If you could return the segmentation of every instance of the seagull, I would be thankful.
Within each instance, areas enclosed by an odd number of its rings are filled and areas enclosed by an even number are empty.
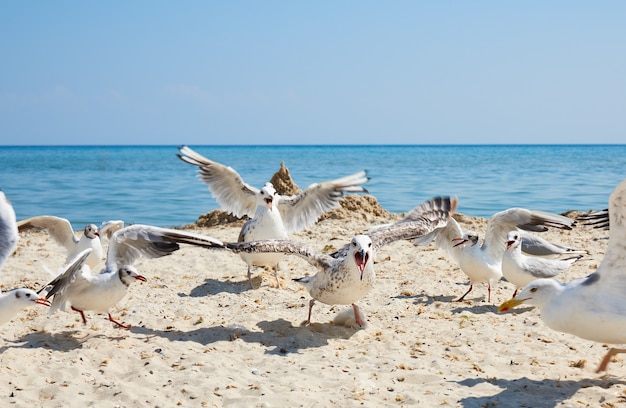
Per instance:
[[[508,232],[519,228],[537,232],[547,230],[547,227],[552,227],[570,230],[575,221],[567,217],[542,211],[530,210],[522,208],[510,208],[495,214],[489,219],[483,243],[479,245],[479,235],[472,231],[463,232],[458,223],[452,219],[445,227],[434,231],[430,236],[421,238],[414,242],[419,244],[430,243],[434,238],[439,248],[446,250],[461,269],[470,278],[470,286],[466,293],[455,301],[463,301],[466,295],[472,291],[474,282],[488,282],[488,302],[490,302],[491,286],[502,278],[502,259],[505,249],[505,241]],[[409,213],[404,219],[409,219],[413,216]]]
[[[437,197],[420,205],[415,211],[422,214],[413,220],[401,222],[378,228],[367,234],[356,235],[350,242],[333,254],[326,254],[315,251],[308,245],[287,240],[271,240],[231,243],[226,243],[226,247],[237,252],[255,253],[274,252],[298,255],[320,270],[314,275],[293,280],[302,283],[312,298],[309,303],[307,326],[311,321],[311,313],[315,300],[329,305],[338,304],[352,304],[355,323],[362,328],[364,324],[356,302],[365,297],[375,283],[374,258],[381,247],[394,241],[414,239],[444,225],[457,208],[458,199],[449,197]]]
[[[52,298],[51,313],[64,309],[67,302],[71,304],[71,309],[79,313],[84,324],[86,324],[85,310],[89,310],[108,314],[108,319],[120,328],[127,329],[131,327],[114,320],[109,311],[126,295],[129,286],[132,282],[139,281],[146,282],[146,278],[140,274],[132,264],[142,256],[149,258],[156,258],[171,254],[180,248],[179,244],[183,243],[208,248],[224,248],[224,244],[214,238],[198,234],[146,225],[136,224],[117,231],[111,236],[104,269],[98,275],[93,275],[86,261],[93,250],[88,247],[71,260],[64,272],[38,291],[47,290],[46,299]]]
[[[27,307],[37,304],[48,306],[50,306],[50,302],[46,299],[41,297],[33,290],[26,288],[21,288],[3,292],[5,293],[0,294],[0,325],[3,325],[9,321],[21,310]]]
[[[563,284],[555,279],[539,279],[530,283],[516,296],[500,305],[499,312],[505,312],[523,303],[535,306],[540,310],[541,318],[547,326],[554,330],[571,334],[584,339],[602,343],[617,344],[626,343],[626,262],[626,178],[615,189],[610,196],[608,212],[610,220],[609,240],[604,258],[595,272],[588,276]],[[621,353],[626,353],[626,349],[610,348],[602,360],[596,372],[606,371],[612,356]]]
[[[13,252],[17,244],[19,238],[15,212],[13,206],[4,193],[0,189],[0,271],[6,261]]]
[[[251,219],[245,223],[240,232],[237,242],[245,242],[270,239],[287,240],[290,234],[312,226],[323,214],[338,207],[344,192],[368,192],[361,185],[369,180],[365,171],[334,180],[313,184],[299,194],[288,196],[278,194],[270,181],[259,189],[246,183],[234,169],[208,159],[186,146],[181,146],[177,155],[183,161],[198,166],[199,178],[208,185],[209,190],[220,206],[237,217],[247,216]],[[277,272],[279,263],[284,255],[279,253],[240,253],[241,258],[246,262],[248,280],[252,288],[251,269],[254,265],[274,269],[277,284],[280,288]]]
[[[527,256],[523,254],[521,249],[522,239],[520,231],[515,230],[509,232],[507,236],[506,245],[502,260],[502,271],[504,278],[516,286],[513,298],[517,293],[518,289],[525,286],[536,279],[543,278],[551,278],[557,275],[582,257],[581,255],[564,259],[552,259],[533,256]]]
[[[19,239],[15,212],[10,202],[4,193],[0,189],[0,270],[15,248]],[[49,305],[48,301],[40,296],[32,290],[27,288],[21,288],[3,292],[0,296],[0,326],[9,321],[22,309],[35,304]]]
[[[92,249],[91,253],[86,262],[91,268],[96,268],[101,261],[103,256],[103,250],[100,235],[101,231],[109,235],[116,230],[124,226],[122,221],[111,221],[101,224],[105,227],[102,231],[94,224],[89,224],[84,227],[83,234],[79,236],[76,235],[69,220],[60,217],[43,215],[45,216],[37,216],[21,220],[17,223],[18,229],[20,232],[31,229],[45,229],[59,245],[63,246],[67,251],[66,263],[75,258],[77,254],[88,248]]]

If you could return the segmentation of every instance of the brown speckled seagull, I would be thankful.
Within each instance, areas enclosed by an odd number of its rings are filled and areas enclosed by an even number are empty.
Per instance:
[[[312,226],[323,214],[338,207],[344,192],[368,192],[361,185],[369,180],[365,171],[334,180],[313,184],[299,194],[288,196],[279,195],[270,181],[260,189],[245,183],[239,174],[232,168],[213,161],[203,156],[186,146],[180,146],[178,157],[183,161],[198,166],[199,178],[208,185],[209,190],[220,206],[237,217],[247,216],[251,218],[241,229],[238,242],[244,242],[273,239],[287,240],[290,234]],[[277,277],[278,264],[283,257],[283,253],[240,253],[241,257],[248,265],[247,274],[250,285],[252,288],[251,267],[256,266],[274,268],[277,286],[281,286]]]
[[[237,243],[227,243],[226,246],[236,252],[256,253],[263,252],[274,252],[298,255],[320,270],[315,275],[294,279],[304,285],[312,298],[309,303],[307,324],[310,324],[312,308],[316,300],[326,304],[352,304],[355,323],[362,328],[364,324],[356,302],[365,297],[375,283],[374,258],[381,247],[394,241],[414,239],[430,232],[436,228],[444,226],[456,209],[458,203],[456,198],[444,197],[437,197],[420,205],[416,210],[420,214],[412,220],[395,223],[378,228],[366,235],[357,235],[349,243],[333,254],[326,254],[315,251],[307,245],[291,241],[279,240],[272,240]]]

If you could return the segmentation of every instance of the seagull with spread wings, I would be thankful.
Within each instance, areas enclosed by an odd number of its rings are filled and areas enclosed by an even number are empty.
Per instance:
[[[232,243],[226,243],[226,246],[236,252],[259,253],[273,252],[298,255],[320,270],[315,275],[294,279],[303,284],[312,298],[309,303],[307,325],[311,320],[311,313],[315,300],[329,305],[338,304],[352,304],[356,325],[362,327],[364,323],[356,302],[365,297],[375,284],[374,257],[381,247],[394,241],[414,239],[446,224],[456,209],[458,202],[456,198],[438,197],[421,204],[415,211],[417,215],[414,220],[395,223],[378,228],[366,234],[356,235],[350,242],[333,254],[326,254],[315,251],[308,245],[286,240],[272,240]]]
[[[85,262],[92,250],[88,248],[77,255],[69,264],[65,271],[41,289],[47,291],[46,299],[52,298],[51,313],[65,309],[66,302],[71,305],[71,309],[79,313],[84,324],[86,324],[85,311],[89,310],[108,314],[108,319],[120,328],[127,329],[131,327],[114,320],[109,311],[127,294],[130,283],[137,281],[145,282],[146,278],[138,273],[133,263],[142,256],[149,258],[157,258],[171,254],[179,249],[181,243],[207,248],[224,248],[224,244],[211,237],[177,230],[137,224],[120,229],[111,236],[104,269],[95,276]]]
[[[299,194],[287,196],[278,194],[273,185],[269,182],[259,189],[246,183],[234,169],[211,160],[205,157],[186,146],[180,146],[178,157],[185,162],[198,166],[199,178],[208,185],[209,190],[220,206],[237,217],[247,216],[251,218],[242,228],[238,240],[240,242],[275,239],[287,240],[290,234],[312,226],[323,214],[338,207],[344,192],[368,192],[361,184],[367,183],[366,170],[339,179],[312,184]],[[256,266],[274,268],[277,284],[280,287],[277,274],[278,266],[284,255],[280,253],[240,253],[241,258],[246,262],[248,280],[252,288],[251,267]]]

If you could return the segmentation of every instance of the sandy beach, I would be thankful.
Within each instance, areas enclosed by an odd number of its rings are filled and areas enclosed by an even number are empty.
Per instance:
[[[70,311],[49,315],[46,307],[36,306],[22,311],[15,319],[1,327],[0,382],[3,406],[87,407],[167,407],[171,406],[212,407],[448,406],[453,407],[613,407],[626,403],[626,368],[620,355],[609,366],[608,375],[594,373],[608,346],[547,329],[534,308],[524,308],[500,315],[496,306],[513,295],[514,287],[504,280],[495,285],[490,303],[486,302],[487,284],[477,284],[464,302],[453,302],[467,290],[467,277],[435,246],[417,247],[408,242],[396,242],[381,249],[376,260],[377,286],[359,304],[366,316],[367,326],[358,330],[333,324],[333,318],[352,307],[315,304],[311,326],[304,326],[310,297],[294,279],[317,271],[295,255],[285,258],[278,273],[282,287],[276,287],[273,273],[254,269],[254,290],[248,286],[245,263],[235,254],[185,246],[172,255],[158,259],[142,259],[134,265],[149,281],[131,285],[127,296],[112,312],[113,317],[133,326],[129,331],[117,329],[104,315],[87,312],[88,324],[83,325],[78,314]],[[63,265],[64,251],[44,232],[32,231],[21,234],[18,248],[2,269],[2,290],[18,287],[39,288],[52,278],[46,269],[55,270]],[[371,225],[395,221],[401,214],[389,214],[372,206],[354,214],[345,209],[327,216],[312,228],[291,237],[321,249],[338,248]],[[578,224],[572,231],[551,230],[542,234],[546,239],[590,252],[559,277],[562,282],[585,276],[596,269],[604,254],[608,233]],[[226,241],[236,241],[241,222],[210,226],[188,226],[194,231]],[[484,232],[486,219],[455,215],[463,228]]]

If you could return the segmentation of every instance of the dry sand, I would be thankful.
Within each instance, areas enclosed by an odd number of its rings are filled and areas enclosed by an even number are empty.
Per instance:
[[[0,396],[3,406],[104,407],[236,406],[240,407],[421,406],[486,407],[619,406],[626,401],[625,367],[621,356],[609,365],[609,375],[594,374],[607,346],[547,329],[535,309],[525,308],[504,314],[497,313],[497,305],[511,296],[515,287],[501,280],[492,293],[492,303],[486,303],[486,284],[477,284],[465,302],[452,302],[467,289],[467,277],[435,247],[416,247],[407,242],[397,242],[383,248],[376,258],[377,285],[359,304],[367,319],[366,328],[356,330],[331,323],[335,316],[351,307],[333,307],[319,303],[313,308],[312,325],[304,326],[310,296],[293,278],[317,271],[298,257],[287,257],[280,265],[281,288],[276,288],[273,274],[256,268],[253,289],[248,288],[245,263],[237,255],[185,246],[173,255],[155,260],[142,259],[135,265],[149,282],[132,285],[126,298],[112,312],[113,316],[134,327],[128,331],[118,329],[102,315],[87,311],[88,325],[83,325],[77,312],[59,312],[51,316],[40,305],[23,311],[12,321],[1,327],[3,342],[0,357]],[[65,261],[62,249],[43,232],[22,233],[19,246],[2,271],[2,289],[22,286],[38,288],[51,278],[44,268],[57,269]],[[320,248],[337,248],[372,224],[390,222],[400,217],[382,210],[373,197],[346,202],[361,209],[353,216],[345,208],[330,215],[309,230],[291,236]],[[552,241],[589,250],[589,254],[559,277],[563,282],[590,274],[600,264],[606,245],[607,232],[580,225],[572,231],[552,230],[542,235]],[[192,229],[227,241],[236,240],[241,222]],[[463,228],[484,231],[485,219],[457,216]],[[226,218],[214,213],[214,221]]]

